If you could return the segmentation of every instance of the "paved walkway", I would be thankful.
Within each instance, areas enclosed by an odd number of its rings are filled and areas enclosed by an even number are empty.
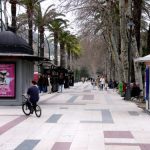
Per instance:
[[[39,119],[34,114],[27,118],[23,113],[20,106],[0,106],[0,150],[69,150],[150,150],[150,115],[146,113],[141,109],[137,107],[135,103],[122,100],[122,98],[115,92],[111,90],[105,91],[100,91],[97,89],[93,90],[92,86],[88,83],[77,83],[74,87],[64,90],[64,93],[45,94],[41,96],[40,105],[42,109],[42,115]]]

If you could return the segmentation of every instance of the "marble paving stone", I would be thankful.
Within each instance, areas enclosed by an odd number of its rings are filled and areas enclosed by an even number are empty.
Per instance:
[[[73,96],[66,102],[69,103],[74,103],[74,101],[79,97],[77,96]]]
[[[45,99],[41,101],[39,101],[39,105],[40,104],[46,103],[45,102],[50,100],[58,96],[60,96],[56,94],[52,96]]]
[[[101,109],[85,109],[85,111],[101,111]]]
[[[135,146],[121,145],[112,145],[114,146],[110,145],[112,146],[107,146],[106,145],[105,150],[141,150],[139,146]]]
[[[124,145],[131,146],[139,146],[139,144],[135,143],[105,143],[105,145],[115,145],[126,146]]]
[[[24,141],[19,145],[14,149],[16,150],[31,150],[38,144],[40,140],[26,140]]]
[[[60,118],[61,118],[62,114],[54,114],[45,122],[50,123],[57,123]]]
[[[14,127],[20,123],[27,119],[27,117],[25,116],[22,116],[18,117],[15,119],[0,127],[0,135],[6,132],[10,129]]]
[[[141,150],[150,150],[150,144],[140,144],[140,146]]]
[[[60,107],[60,109],[68,109],[68,107]]]
[[[83,100],[93,100],[94,99],[94,95],[84,95],[82,99]]]
[[[103,123],[100,121],[90,121],[86,120],[84,121],[80,121],[80,123]]]
[[[71,142],[56,142],[53,146],[51,150],[69,150],[71,145]]]
[[[90,92],[92,91],[90,90],[85,90],[83,92],[91,93]]]
[[[104,131],[104,138],[134,138],[130,131]]]
[[[128,111],[131,116],[139,116],[139,113],[135,111]]]
[[[102,114],[102,123],[114,123],[112,116],[109,110],[107,109],[103,109],[101,110]]]

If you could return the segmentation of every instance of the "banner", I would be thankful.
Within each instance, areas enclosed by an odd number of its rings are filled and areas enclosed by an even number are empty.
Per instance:
[[[0,98],[14,98],[15,96],[15,64],[13,63],[0,63]]]

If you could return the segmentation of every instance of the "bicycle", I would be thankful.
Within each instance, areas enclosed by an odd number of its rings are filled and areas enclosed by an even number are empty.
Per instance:
[[[36,109],[34,109],[32,104],[29,100],[29,98],[24,95],[22,95],[24,98],[22,105],[22,110],[25,115],[28,116],[34,112],[36,113],[34,114],[38,117],[40,117],[42,113],[42,111],[39,105],[36,104]]]

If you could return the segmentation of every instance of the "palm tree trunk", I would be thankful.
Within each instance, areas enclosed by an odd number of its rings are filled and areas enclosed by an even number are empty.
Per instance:
[[[32,48],[33,44],[32,46],[33,42],[33,30],[32,32],[33,25],[33,21],[32,23],[33,17],[33,11],[29,8],[27,8],[28,20],[28,28],[29,26],[28,36],[29,44]]]
[[[3,2],[4,8],[3,12],[4,11],[5,24],[5,27],[7,30],[8,26],[8,20],[7,9],[6,5],[7,1],[5,1]]]
[[[58,65],[58,35],[55,31],[54,33],[54,64],[57,65]]]
[[[12,19],[11,25],[13,32],[16,32],[16,8],[17,0],[11,0],[9,1],[11,5],[11,9]]]
[[[65,48],[65,44],[62,42],[60,42],[60,57],[61,55],[60,60],[60,66],[65,68],[66,66],[66,61]]]
[[[42,27],[44,26],[40,27],[40,57],[44,57],[44,27]]]

